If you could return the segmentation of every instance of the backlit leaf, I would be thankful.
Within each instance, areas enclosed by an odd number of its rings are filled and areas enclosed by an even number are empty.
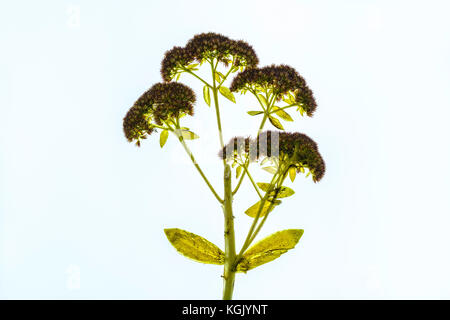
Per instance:
[[[274,125],[277,128],[281,130],[284,130],[284,128],[281,124],[280,121],[272,116],[269,116],[269,120],[273,126]]]
[[[295,192],[295,191],[290,188],[283,186],[279,188],[275,188],[275,189],[271,191],[270,196],[274,196],[276,192],[277,195],[276,198],[283,198],[291,196],[296,193]],[[269,190],[270,184],[268,183],[262,183],[258,182],[257,184],[260,189],[266,192]]]
[[[266,107],[267,107],[268,103],[266,97],[261,94],[257,94],[257,97],[260,102]]]
[[[294,248],[305,231],[301,229],[289,229],[277,232],[265,238],[257,243],[246,251],[243,256],[237,267],[237,272],[245,272],[259,266],[274,260],[289,250]]]
[[[280,204],[282,202],[279,200],[273,200],[275,201],[266,200],[263,207],[261,210],[260,217],[262,217],[273,210],[276,206]],[[259,210],[261,203],[261,201],[259,201],[253,205],[246,210],[245,213],[249,216],[255,218]]]
[[[286,121],[293,121],[292,117],[286,112],[278,107],[277,106],[273,106],[272,110],[274,110],[276,115],[280,117],[282,119]]]
[[[231,101],[235,103],[236,103],[235,98],[233,94],[227,87],[221,86],[219,89],[220,93],[225,97]]]
[[[223,265],[225,259],[223,251],[215,245],[202,237],[178,228],[173,228],[169,229],[163,229],[168,239],[178,252],[189,258],[202,263]]]
[[[242,166],[238,166],[236,169],[236,179],[239,178],[240,175],[242,171]]]
[[[209,86],[205,85],[203,89],[203,96],[205,101],[208,106],[210,106],[211,100],[210,94],[210,90]]]
[[[176,132],[177,134],[182,136],[184,140],[190,140],[197,139],[200,137],[193,132],[187,129],[178,129],[180,130],[176,130]]]
[[[294,182],[297,172],[296,173],[296,168],[294,167],[290,167],[289,170],[289,176],[291,181]]]
[[[258,115],[264,113],[264,111],[248,111],[247,113],[252,116]]]
[[[169,134],[168,130],[163,130],[160,134],[160,147],[162,148],[165,144],[167,140]]]
[[[262,169],[272,174],[275,174],[277,172],[276,168],[275,168],[271,166],[269,167],[263,167]]]

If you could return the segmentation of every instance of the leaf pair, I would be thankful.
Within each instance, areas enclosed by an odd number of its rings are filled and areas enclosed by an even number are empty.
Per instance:
[[[293,249],[300,239],[304,232],[302,229],[289,229],[277,232],[263,239],[246,251],[236,268],[236,271],[244,273],[261,265],[274,260],[291,249]]]
[[[272,261],[291,249],[293,249],[300,239],[303,234],[303,229],[289,229],[277,232],[265,238],[257,243],[245,252],[236,267],[236,271],[241,272],[246,272],[268,262]],[[201,263],[221,265],[225,264],[225,256],[222,250],[209,241],[202,237],[178,228],[166,229],[164,231],[168,239],[178,252],[191,259]]]
[[[226,98],[234,103],[237,103],[233,94],[229,89],[229,88],[222,86],[219,87],[219,92]],[[203,89],[203,96],[206,104],[209,106],[211,105],[211,100],[210,87],[207,85],[205,85]]]

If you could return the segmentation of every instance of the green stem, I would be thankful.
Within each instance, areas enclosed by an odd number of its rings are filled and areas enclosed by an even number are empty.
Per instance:
[[[224,283],[223,292],[223,300],[231,300],[233,293],[236,272],[234,267],[236,255],[234,225],[234,218],[232,208],[232,202],[233,198],[231,184],[231,169],[229,165],[226,165],[224,171],[224,200],[223,204],[224,218],[224,225],[225,229],[224,233],[225,243],[225,259],[223,279]]]
[[[183,70],[188,73],[192,75],[198,79],[202,82],[209,87],[210,87],[212,86],[200,77],[190,70],[184,67],[182,67]]]
[[[260,192],[259,193],[259,189],[253,179],[249,172],[247,167],[244,167],[245,172],[248,176],[259,197],[261,199],[263,198]]]
[[[218,97],[218,88],[216,87],[215,72],[215,66],[214,68],[213,63],[211,60],[211,66],[213,82],[213,88],[212,86],[214,101],[216,114],[217,124],[219,132],[219,136],[221,148],[225,147],[224,146],[222,131],[221,123],[219,106]],[[223,161],[225,166],[226,163],[225,158]]]
[[[268,113],[271,113],[269,114],[273,113],[278,112],[276,111],[281,110],[297,106],[297,104],[293,104],[286,106],[282,107],[277,110],[274,110]]]
[[[192,162],[204,180],[215,197],[220,203],[224,202],[217,193],[201,169],[192,153],[186,144],[184,139],[182,135],[177,133],[176,131],[173,131],[177,136],[179,140],[186,152],[189,156]]]

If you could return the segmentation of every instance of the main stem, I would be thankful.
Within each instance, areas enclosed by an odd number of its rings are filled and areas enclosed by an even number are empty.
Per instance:
[[[236,272],[234,268],[234,264],[236,256],[234,225],[234,218],[232,208],[232,201],[233,199],[231,183],[231,167],[227,164],[224,170],[224,201],[223,205],[224,219],[225,255],[225,261],[223,278],[224,283],[223,292],[223,300],[231,300],[233,292]]]
[[[225,159],[223,160],[224,168],[224,200],[222,204],[224,216],[224,228],[225,250],[225,258],[223,280],[223,300],[231,300],[233,293],[236,272],[234,267],[236,256],[234,225],[234,219],[232,207],[232,203],[233,197],[231,181],[232,177],[230,165],[227,164]],[[216,68],[211,60],[212,81],[213,85],[212,88],[214,101],[221,148],[225,147],[224,146],[218,97],[218,88],[215,77]],[[220,86],[224,80],[218,85]]]

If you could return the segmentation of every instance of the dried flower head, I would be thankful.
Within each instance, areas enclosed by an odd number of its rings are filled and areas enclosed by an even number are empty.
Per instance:
[[[151,121],[151,114],[148,109],[140,105],[133,105],[129,110],[124,118],[123,123],[123,128],[125,136],[129,142],[136,140],[139,147],[140,143],[140,139],[146,139],[147,135],[150,135],[154,130],[150,123]]]
[[[218,154],[220,158],[228,160],[237,160],[240,155],[248,155],[250,152],[250,145],[253,141],[249,138],[239,137],[234,137],[228,142]]]
[[[193,54],[195,58],[198,62],[202,62],[206,59],[210,59],[215,58],[226,65],[234,61],[233,66],[241,67],[239,66],[250,68],[256,67],[259,61],[253,48],[247,43],[241,40],[232,40],[227,37],[220,34],[209,32],[211,33],[204,33],[196,35],[186,44],[186,49]]]
[[[130,109],[124,118],[123,125],[125,135],[129,142],[136,140],[138,145],[140,144],[140,139],[144,139],[153,132],[154,128],[152,121],[160,126],[166,121],[170,119],[175,119],[186,114],[193,115],[193,105],[196,99],[193,90],[187,86],[180,83],[158,83],[154,85],[148,90],[142,94]]]
[[[277,100],[281,99],[286,95],[293,94],[295,102],[298,103],[308,116],[312,116],[317,106],[311,89],[306,85],[306,81],[298,74],[296,70],[291,67],[284,65],[277,66],[273,65],[261,68],[247,69],[236,75],[231,84],[230,89],[232,92],[243,91],[250,89],[257,91],[264,90],[268,90],[276,95]]]
[[[171,81],[178,71],[180,66],[187,66],[194,61],[194,57],[191,51],[187,50],[186,48],[175,46],[170,50],[166,52],[161,64],[161,75],[164,81],[168,82]]]
[[[219,153],[220,157],[228,161],[235,160],[240,156],[248,157],[250,161],[254,161],[268,157],[274,157],[279,159],[279,164],[286,168],[295,167],[299,173],[306,168],[311,172],[314,182],[320,181],[325,173],[325,164],[323,159],[318,150],[317,144],[310,138],[306,135],[298,132],[293,133],[273,131],[264,131],[258,135],[257,139],[251,139],[239,137],[233,138]]]

